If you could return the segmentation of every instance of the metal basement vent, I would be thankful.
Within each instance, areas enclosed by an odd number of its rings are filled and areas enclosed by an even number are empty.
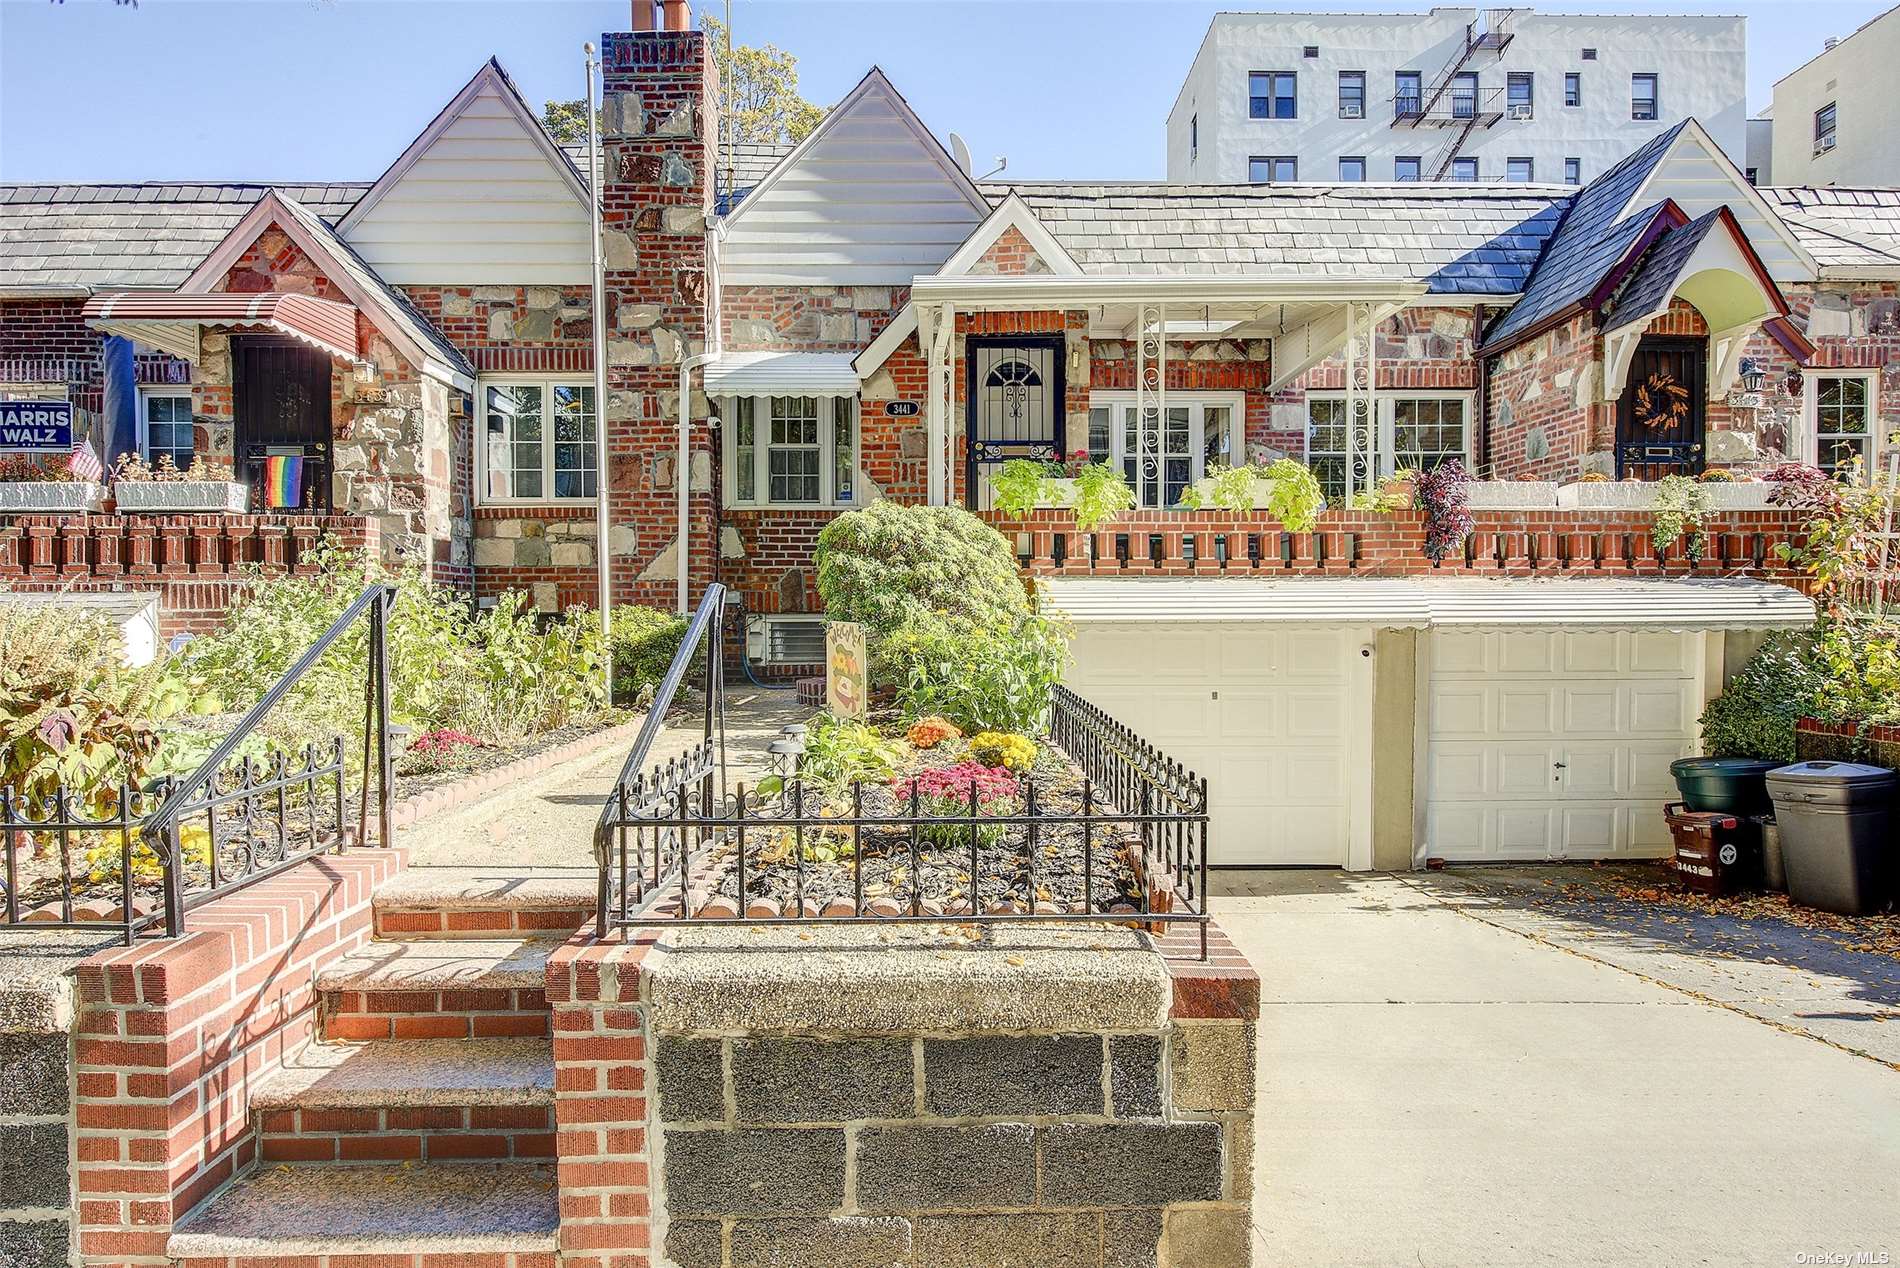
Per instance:
[[[767,621],[765,662],[772,664],[819,664],[825,660],[825,624],[821,617],[790,619],[772,619]]]

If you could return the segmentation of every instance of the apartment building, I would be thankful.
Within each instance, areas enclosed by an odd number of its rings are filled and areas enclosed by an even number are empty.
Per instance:
[[[1794,186],[1859,186],[1900,184],[1900,105],[1887,78],[1900,54],[1900,10],[1897,6],[1843,37],[1825,36],[1821,52],[1776,82],[1773,89],[1771,174],[1760,182]]]
[[[1441,7],[1424,14],[1224,13],[1214,17],[1167,120],[1168,181],[1199,184],[1448,180],[1584,184],[1643,144],[1691,116],[1739,163],[1745,149],[1745,23],[1741,17],[1540,14],[1528,9]]]

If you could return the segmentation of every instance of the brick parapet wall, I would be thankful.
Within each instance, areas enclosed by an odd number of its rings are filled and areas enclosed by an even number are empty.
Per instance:
[[[169,1231],[187,1212],[252,1165],[257,1157],[249,1096],[313,1031],[316,971],[361,946],[371,936],[371,891],[402,868],[401,850],[361,849],[317,859],[191,911],[184,936],[99,952],[79,967],[74,1064],[79,1249],[85,1265],[165,1265]]]

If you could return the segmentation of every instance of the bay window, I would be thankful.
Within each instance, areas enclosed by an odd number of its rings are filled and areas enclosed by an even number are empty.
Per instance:
[[[598,461],[595,443],[594,389],[591,383],[546,379],[482,380],[478,386],[480,451],[479,499],[487,503],[584,501],[596,498]]]
[[[1360,438],[1362,451],[1370,441],[1370,470],[1374,483],[1402,468],[1425,472],[1455,458],[1469,464],[1469,399],[1466,395],[1386,391],[1372,395],[1372,436]],[[1308,394],[1307,461],[1331,505],[1344,505],[1354,487],[1346,398],[1338,393]],[[1363,475],[1356,483],[1362,489],[1367,482]]]
[[[1806,412],[1811,443],[1807,459],[1831,474],[1844,473],[1858,457],[1864,473],[1872,472],[1876,451],[1876,372],[1870,371],[1811,373],[1806,380]]]
[[[775,396],[720,397],[727,504],[738,506],[825,507],[853,505],[857,496],[858,404],[856,396]]]
[[[1089,441],[1090,459],[1118,465],[1137,493],[1139,506],[1151,508],[1174,507],[1212,465],[1236,466],[1244,463],[1244,399],[1232,393],[1167,392],[1163,418],[1144,427],[1134,392],[1094,393],[1091,399]]]

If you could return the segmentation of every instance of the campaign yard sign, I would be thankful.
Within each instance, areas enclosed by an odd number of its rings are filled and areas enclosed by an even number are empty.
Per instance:
[[[71,452],[74,447],[72,403],[62,401],[0,401],[0,451],[19,452]]]

